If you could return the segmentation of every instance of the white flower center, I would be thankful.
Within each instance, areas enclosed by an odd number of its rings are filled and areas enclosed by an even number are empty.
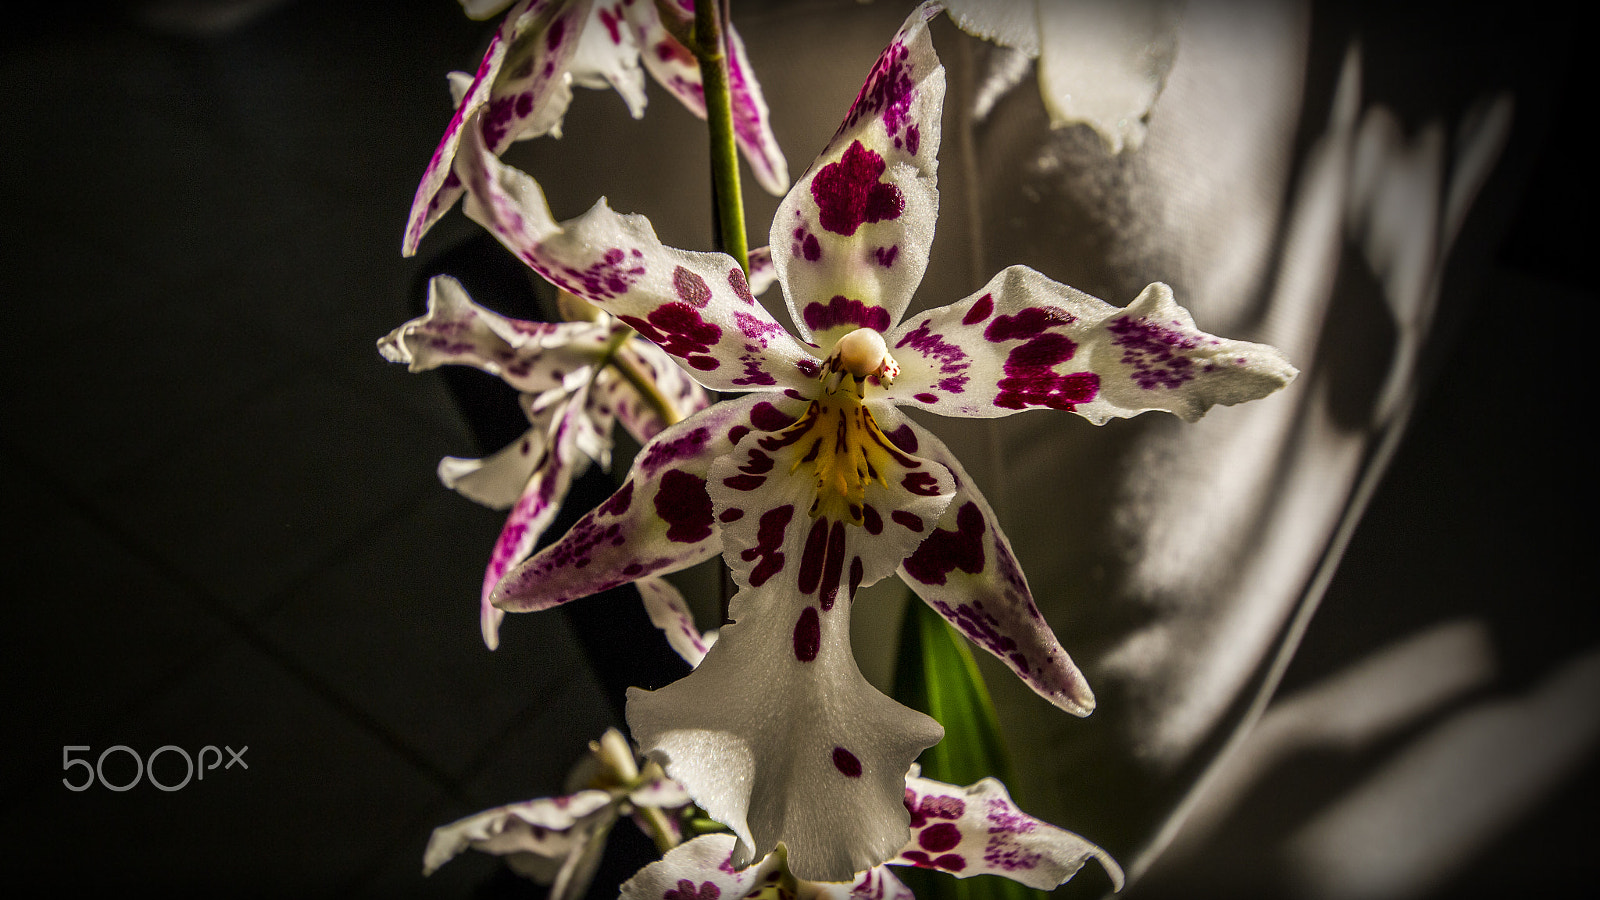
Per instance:
[[[888,385],[899,373],[899,367],[889,352],[882,334],[871,328],[859,328],[842,337],[836,344],[828,362],[828,370],[833,371],[843,371],[860,380],[877,375],[881,384]]]

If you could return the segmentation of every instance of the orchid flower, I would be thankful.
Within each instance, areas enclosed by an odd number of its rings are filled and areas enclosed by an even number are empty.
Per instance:
[[[690,798],[680,785],[665,776],[658,765],[647,761],[641,770],[626,739],[615,729],[608,729],[599,741],[590,743],[590,753],[572,775],[581,788],[565,796],[537,799],[494,808],[435,829],[424,852],[424,875],[428,875],[468,848],[506,857],[508,865],[520,874],[551,886],[550,900],[570,900],[583,896],[595,873],[610,830],[621,816],[630,816],[664,848],[676,845],[683,836],[679,813],[690,806]]]
[[[602,200],[583,216],[557,224],[535,180],[499,162],[474,121],[466,129],[457,168],[468,190],[467,212],[542,276],[617,316],[680,360],[708,388],[747,395],[718,403],[659,434],[639,455],[619,490],[560,539],[510,572],[493,593],[492,603],[511,612],[546,609],[642,577],[665,574],[722,553],[739,588],[718,642],[694,672],[657,692],[632,692],[627,715],[635,737],[738,841],[735,865],[748,864],[784,841],[796,876],[821,881],[844,880],[894,857],[906,840],[902,777],[915,756],[942,736],[937,723],[884,697],[861,676],[849,648],[848,608],[858,589],[896,572],[933,608],[1059,708],[1084,716],[1094,696],[1038,611],[994,512],[944,443],[896,409],[900,404],[948,416],[995,417],[1035,408],[1073,411],[1095,423],[1159,409],[1193,420],[1211,406],[1255,400],[1283,386],[1297,373],[1276,349],[1201,333],[1164,284],[1151,284],[1124,310],[1021,267],[1008,268],[966,299],[900,321],[928,262],[937,208],[936,166],[945,78],[925,28],[937,5],[916,9],[878,61],[837,134],[780,205],[772,228],[774,265],[800,338],[791,335],[756,301],[732,257],[666,248],[643,216],[618,216]]]
[[[795,877],[788,868],[786,848],[780,848],[746,869],[734,866],[734,836],[725,834],[703,835],[675,848],[622,885],[621,900],[744,900],[751,897],[844,900],[912,900],[912,894],[888,866],[913,866],[941,871],[963,878],[981,874],[1001,875],[1038,890],[1051,890],[1072,878],[1088,858],[1099,860],[1119,892],[1125,882],[1120,867],[1105,851],[1074,834],[1025,814],[1017,808],[1000,782],[990,777],[964,789],[911,774],[905,780],[904,803],[912,823],[912,838],[895,858],[841,882],[818,882]]]
[[[474,76],[455,79],[456,111],[424,173],[413,202],[403,242],[403,255],[414,255],[422,237],[462,193],[462,185],[452,169],[465,122],[478,117],[486,145],[498,156],[514,141],[550,134],[559,138],[562,120],[571,98],[571,83],[593,88],[613,87],[623,98],[634,118],[641,118],[647,103],[640,64],[694,115],[704,118],[706,111],[697,59],[673,34],[686,32],[692,24],[692,2],[658,3],[647,0],[519,0],[504,18]],[[759,184],[773,194],[782,194],[790,182],[786,161],[772,133],[767,106],[740,37],[730,24],[725,35],[735,136]],[[468,14],[487,19],[511,3],[462,0]],[[664,23],[663,13],[676,21]]]
[[[503,612],[489,604],[490,592],[510,568],[527,557],[556,514],[574,479],[583,474],[592,459],[609,468],[613,422],[618,421],[643,444],[668,425],[707,405],[705,392],[666,354],[602,312],[592,319],[558,323],[531,322],[506,318],[473,302],[458,282],[446,275],[430,280],[427,314],[403,324],[378,342],[382,356],[418,372],[449,364],[471,366],[498,376],[518,390],[531,426],[523,437],[486,460],[445,457],[438,467],[442,483],[486,507],[512,510],[492,551],[481,591],[480,622],[485,644],[495,650]],[[653,622],[679,622],[683,600],[663,581],[641,591]],[[704,650],[674,625],[665,627],[672,645],[682,653],[703,655]]]
[[[1180,0],[1141,0],[1131,3],[1118,0],[943,0],[952,20],[964,31],[1015,51],[1012,65],[999,65],[997,73],[978,90],[978,118],[982,118],[999,94],[1015,86],[1026,73],[1028,59],[1036,59],[1040,94],[1053,128],[1082,123],[1095,130],[1111,153],[1139,149],[1146,131],[1146,123],[1175,58],[1181,6]]]

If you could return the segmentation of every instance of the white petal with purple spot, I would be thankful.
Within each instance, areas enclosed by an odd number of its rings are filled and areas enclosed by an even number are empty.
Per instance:
[[[926,268],[938,207],[936,169],[945,76],[927,32],[926,21],[938,8],[927,4],[914,12],[878,60],[837,134],[782,201],[772,223],[770,244],[780,283],[800,336],[828,349],[843,334],[862,326],[886,333],[904,312]]]
[[[991,652],[1037,693],[1061,709],[1079,716],[1090,714],[1095,704],[1093,693],[1036,606],[1024,576],[990,506],[950,450],[930,432],[906,418],[901,442],[915,447],[915,451],[949,469],[956,481],[955,496],[939,519],[927,521],[926,538],[900,566],[900,575],[913,591],[973,643]]]
[[[721,540],[705,485],[705,475],[715,458],[729,453],[737,439],[750,430],[749,410],[763,399],[758,395],[720,403],[662,432],[639,454],[622,486],[605,502],[582,518],[563,536],[509,573],[493,593],[493,605],[508,611],[523,612],[545,609],[648,576],[668,574],[708,558],[721,550]]]
[[[1200,331],[1164,284],[1151,284],[1124,310],[1021,266],[1012,266],[997,274],[983,289],[962,301],[914,316],[889,335],[888,344],[902,371],[887,395],[896,402],[951,416],[996,417],[1036,407],[1072,411],[1096,423],[1162,409],[1192,421],[1216,404],[1230,405],[1264,397],[1291,381],[1297,373],[1277,349],[1264,345],[1224,339]]]
[[[1101,863],[1118,891],[1123,887],[1123,873],[1117,863],[1101,848],[1072,833],[1021,812],[1000,782],[990,777],[964,788],[914,776],[905,779],[904,802],[911,815],[912,840],[892,863],[940,870],[961,878],[982,874],[1000,875],[1039,890],[1051,890],[1066,882],[1091,858]]]
[[[630,689],[627,707],[629,727],[645,752],[662,763],[711,817],[729,826],[740,839],[733,865],[745,865],[785,842],[794,874],[812,880],[845,881],[895,855],[906,842],[908,817],[902,801],[904,772],[917,755],[943,735],[939,724],[881,694],[863,678],[850,651],[846,608],[820,615],[812,605],[798,611],[792,591],[769,587],[741,590],[729,607],[734,623],[725,626],[707,656],[690,675],[656,692]]]

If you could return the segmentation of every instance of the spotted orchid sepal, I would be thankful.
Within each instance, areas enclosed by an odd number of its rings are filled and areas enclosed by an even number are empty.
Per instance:
[[[1104,850],[1074,834],[1021,812],[998,780],[987,778],[964,788],[912,775],[904,778],[904,803],[913,824],[912,838],[892,860],[833,883],[807,879],[792,871],[788,849],[782,845],[753,864],[740,867],[733,835],[717,834],[700,836],[669,851],[661,860],[648,865],[622,886],[621,900],[736,900],[778,898],[845,900],[913,900],[910,890],[893,874],[889,866],[912,866],[940,871],[962,879],[982,874],[999,875],[1038,890],[1050,890],[1070,880],[1090,858],[1102,864],[1117,892],[1125,885],[1122,869]]]
[[[1124,885],[1124,872],[1108,852],[1078,835],[1037,819],[1018,808],[1001,782],[987,777],[969,786],[959,787],[919,776],[914,769],[906,778],[904,802],[911,816],[912,838],[889,865],[907,865],[947,872],[961,879],[982,874],[1000,875],[1037,890],[1051,890],[1070,880],[1090,858],[1101,864],[1118,892]]]
[[[468,848],[504,857],[511,868],[523,876],[551,886],[550,900],[571,900],[583,896],[593,878],[609,833],[620,817],[630,817],[655,840],[663,852],[677,846],[684,836],[683,818],[692,813],[690,797],[652,762],[642,765],[620,732],[610,728],[601,739],[590,743],[590,753],[574,768],[566,795],[514,803],[480,812],[434,830],[424,853],[424,875],[429,875]]]
[[[450,81],[456,109],[426,169],[415,194],[402,245],[403,255],[414,255],[424,234],[461,196],[463,184],[451,168],[467,122],[477,118],[490,150],[498,156],[513,142],[549,134],[558,137],[574,84],[592,88],[612,87],[622,96],[634,118],[642,117],[646,101],[641,65],[695,115],[706,116],[699,72],[693,56],[661,21],[662,10],[652,0],[521,0],[515,4],[464,2],[468,14],[484,19],[510,6],[474,75],[453,75]],[[736,139],[759,183],[771,193],[782,194],[789,181],[786,161],[771,131],[770,114],[741,40],[730,24],[728,45]],[[684,16],[682,8],[668,7],[668,14]]]
[[[1232,405],[1259,399],[1292,382],[1298,372],[1276,347],[1221,338],[1199,330],[1165,284],[1151,283],[1125,308],[1117,307],[1019,265],[1001,271],[979,291],[958,302],[914,316],[888,336],[889,351],[898,361],[901,375],[885,394],[895,402],[954,417],[999,417],[1038,407],[1074,412],[1096,424],[1149,411],[1165,411],[1194,422],[1214,405]]]
[[[480,623],[486,645],[494,650],[503,613],[488,602],[493,589],[512,566],[526,558],[555,516],[573,481],[593,462],[609,467],[613,422],[618,422],[643,444],[668,425],[707,405],[706,393],[667,355],[601,311],[591,320],[557,323],[528,322],[502,316],[473,302],[458,282],[445,275],[430,280],[427,314],[402,325],[378,342],[381,354],[417,373],[443,365],[468,365],[500,377],[517,390],[531,426],[522,438],[485,460],[445,457],[438,467],[443,484],[490,508],[511,510],[486,567],[480,602]]]

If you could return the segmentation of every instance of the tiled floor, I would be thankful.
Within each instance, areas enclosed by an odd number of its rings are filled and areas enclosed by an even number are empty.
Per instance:
[[[0,359],[0,502],[7,533],[1,667],[0,843],[11,851],[3,883],[79,887],[133,884],[229,894],[487,895],[521,888],[486,857],[466,857],[422,881],[420,856],[430,828],[467,812],[557,789],[563,769],[616,715],[564,618],[509,630],[500,652],[483,652],[471,606],[500,517],[441,490],[432,471],[439,456],[470,451],[474,437],[440,378],[405,377],[373,352],[373,340],[413,314],[423,264],[397,255],[406,204],[443,119],[417,98],[442,96],[441,74],[471,58],[486,31],[445,0],[403,3],[288,3],[233,31],[183,34],[122,12],[96,16],[47,11],[0,42],[0,160],[7,351]],[[63,746],[88,746],[91,760],[112,745],[245,748],[249,768],[218,769],[176,792],[63,789]],[[1360,598],[1363,584],[1409,562],[1384,556],[1384,529],[1417,528],[1402,498],[1436,503],[1465,489],[1437,478],[1477,479],[1499,470],[1488,464],[1438,471],[1413,449],[1374,509],[1392,513],[1358,537],[1352,571],[1329,596]],[[1456,438],[1458,416],[1505,417],[1457,383],[1442,383],[1409,447]],[[1484,495],[1471,513],[1506,516],[1546,482],[1519,468],[1512,488]],[[1568,808],[1556,803],[1516,838],[1535,845]],[[455,215],[429,241],[446,248],[474,232]],[[1593,620],[1579,619],[1563,647],[1580,649]],[[113,754],[105,771],[122,780],[132,763]],[[1331,605],[1333,627],[1360,632]],[[1447,372],[1472,372],[1465,356]]]

